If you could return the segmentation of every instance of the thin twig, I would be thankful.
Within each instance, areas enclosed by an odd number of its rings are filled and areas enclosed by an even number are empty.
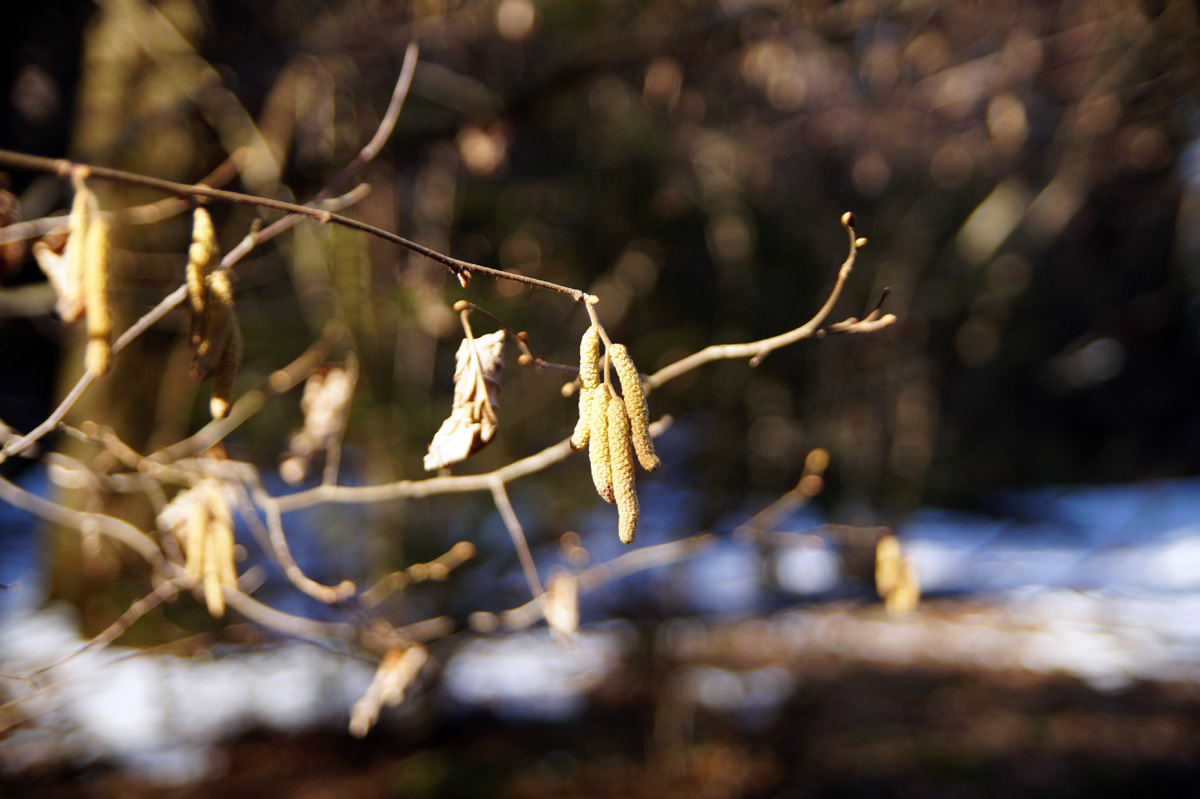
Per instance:
[[[349,163],[313,198],[312,202],[316,203],[327,198],[347,179],[364,165],[374,159],[393,131],[410,88],[420,48],[416,42],[412,42],[407,46],[401,69],[388,107],[376,131],[371,139]]]
[[[539,603],[543,601],[544,591],[523,530],[507,495],[503,481],[493,478],[490,488],[493,498],[514,544],[528,585],[532,595]]]
[[[416,480],[405,480],[369,486],[320,486],[274,498],[280,509],[284,513],[323,503],[358,504],[388,501],[405,498],[416,498],[444,494],[490,491],[495,481],[505,484],[537,472],[573,454],[569,437],[539,452],[508,464],[494,471],[477,475],[449,475]],[[651,437],[657,437],[667,430],[673,421],[670,416],[664,416],[650,426]]]
[[[428,580],[442,580],[455,568],[464,563],[476,554],[476,546],[468,541],[459,541],[445,553],[432,561],[425,563],[415,563],[404,569],[389,574],[382,578],[373,586],[360,594],[359,601],[365,608],[375,608],[390,595],[410,585]]]
[[[53,159],[0,149],[0,165],[26,170],[47,172],[64,176],[71,174],[73,170],[83,169],[90,178],[140,186],[185,198],[202,197],[229,203],[270,209],[310,218],[323,224],[336,224],[374,236],[417,253],[445,266],[455,275],[466,272],[522,283],[532,287],[564,294],[579,302],[586,301],[587,292],[520,274],[487,267],[448,256],[394,233],[355,219],[305,205],[218,189],[196,184],[184,184],[106,167],[89,165],[62,159]]]
[[[78,650],[48,665],[42,667],[33,672],[30,676],[36,676],[51,670],[92,649],[102,649],[120,638],[136,621],[166,600],[177,594],[180,590],[195,582],[195,578],[189,576],[161,582],[151,593],[137,600],[114,622],[110,626],[87,642]]]
[[[100,213],[114,227],[154,224],[187,211],[193,204],[176,196],[146,204]],[[67,231],[69,217],[62,215],[24,221],[0,228],[0,244],[37,237],[50,233]],[[244,150],[238,150],[199,182],[210,186],[221,187],[234,177],[237,170],[237,162]]]
[[[86,369],[76,384],[50,416],[25,436],[9,440],[0,451],[0,463],[27,450],[34,443],[50,432],[69,411],[95,379],[94,373]],[[123,333],[113,344],[112,351],[114,355],[120,352],[131,342],[164,317],[187,297],[187,288],[184,284],[167,296]],[[353,202],[365,194],[360,186],[341,197],[325,201],[325,205],[330,206]],[[258,243],[267,241],[269,228],[252,235]],[[281,230],[270,235],[278,235]]]
[[[682,561],[709,546],[717,539],[710,533],[702,533],[688,538],[634,550],[622,554],[605,563],[595,565],[577,574],[577,585],[581,593],[592,590],[642,571]],[[506,629],[520,629],[530,626],[543,617],[543,602],[538,601],[540,597],[515,608],[502,612],[500,617]]]
[[[71,510],[34,494],[0,476],[0,499],[50,522],[81,530],[87,525],[94,525],[97,531],[128,546],[135,551],[155,569],[160,569],[168,565],[154,541],[142,531],[125,521],[106,515]]]
[[[788,332],[762,340],[738,344],[711,345],[661,369],[645,379],[644,384],[648,392],[691,370],[715,360],[749,358],[751,366],[756,366],[772,351],[814,336],[835,305],[852,270],[857,252],[865,242],[856,238],[852,217],[848,214],[842,218],[849,237],[849,254],[839,270],[835,284],[824,304],[808,322]],[[896,320],[890,314],[875,320],[875,329],[886,327]]]
[[[355,593],[357,589],[353,581],[344,580],[336,587],[328,586],[313,580],[306,575],[292,556],[283,527],[279,503],[267,493],[258,478],[255,469],[255,478],[250,484],[249,488],[256,504],[264,511],[272,553],[291,583],[304,593],[322,602],[330,604],[346,600]]]

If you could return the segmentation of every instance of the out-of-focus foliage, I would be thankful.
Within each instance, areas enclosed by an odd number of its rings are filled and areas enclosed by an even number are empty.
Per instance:
[[[708,343],[747,340],[795,327],[821,302],[843,251],[838,216],[852,208],[869,243],[840,315],[864,313],[888,286],[887,307],[901,322],[883,335],[824,339],[774,354],[755,371],[733,362],[703,369],[655,394],[653,411],[692,419],[687,468],[712,499],[712,513],[747,490],[779,491],[792,484],[810,447],[832,450],[831,494],[843,519],[862,522],[931,500],[965,502],[998,485],[1133,478],[1200,468],[1200,426],[1196,422],[1198,154],[1196,7],[1192,3],[1073,0],[1062,2],[621,2],[212,2],[126,2],[32,10],[8,56],[4,145],[194,181],[240,146],[256,154],[240,186],[266,195],[307,197],[345,163],[375,127],[409,40],[421,42],[422,59],[395,137],[362,176],[374,189],[356,211],[364,219],[460,257],[588,289],[602,296],[601,319],[647,372]],[[421,453],[447,407],[457,326],[449,304],[465,295],[527,332],[538,356],[568,363],[586,319],[560,297],[478,280],[464,293],[436,265],[350,231],[304,228],[243,263],[238,301],[247,341],[247,382],[293,358],[335,316],[347,325],[362,363],[361,392],[347,439],[371,480],[419,473]],[[124,437],[146,447],[178,439],[190,421],[183,338],[164,335],[125,359],[88,415],[124,418]],[[479,464],[493,467],[570,433],[572,402],[559,398],[555,375],[513,371],[504,383],[504,427]],[[123,232],[117,290],[128,322],[178,276],[188,229],[180,222]],[[273,459],[299,415],[287,410],[260,421],[240,444],[258,461]],[[254,211],[213,207],[224,248],[246,234]],[[55,188],[19,177],[28,217],[53,206]],[[578,465],[546,478],[549,495],[582,492]],[[143,201],[141,192],[108,190],[113,206]],[[165,379],[128,390],[149,364]],[[5,336],[29,336],[26,321],[5,323]],[[9,282],[34,278],[30,263]]]

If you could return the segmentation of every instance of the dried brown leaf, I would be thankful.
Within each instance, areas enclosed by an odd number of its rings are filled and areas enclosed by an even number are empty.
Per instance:
[[[473,338],[474,349],[469,339],[464,339],[456,354],[454,399],[449,417],[444,421],[432,440],[424,460],[424,468],[429,471],[445,468],[461,462],[490,443],[496,432],[500,374],[503,367],[504,331]]]

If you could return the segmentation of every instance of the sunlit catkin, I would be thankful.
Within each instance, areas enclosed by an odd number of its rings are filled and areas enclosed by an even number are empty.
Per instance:
[[[911,612],[917,608],[920,598],[920,584],[915,565],[910,558],[906,556],[901,558],[895,587],[887,596],[885,600],[885,610],[890,615],[903,615]]]
[[[215,537],[211,533],[205,537],[203,544],[203,573],[202,577],[203,591],[207,608],[213,617],[218,618],[223,616],[225,607],[223,590],[221,584],[217,558]]]
[[[204,540],[207,534],[209,519],[209,510],[206,502],[196,500],[200,493],[186,492],[191,495],[191,500],[187,506],[187,514],[184,520],[184,534],[183,538],[185,561],[187,571],[192,577],[199,578],[203,573],[204,549]]]
[[[614,344],[609,351],[609,355],[618,375],[626,409],[628,413],[632,442],[640,464],[648,471],[657,471],[662,464],[655,452],[649,430],[649,422],[648,407],[644,387],[639,373],[624,345]]]
[[[600,342],[599,329],[593,325],[585,331],[580,343],[580,354],[579,371],[581,387],[585,389],[597,387],[599,380],[599,362]]]
[[[895,589],[899,579],[900,565],[902,556],[900,542],[895,536],[888,534],[879,539],[876,548],[875,571],[875,582],[878,596],[882,599],[886,599]]]
[[[639,516],[639,505],[636,493],[629,416],[624,402],[619,398],[611,398],[606,407],[607,422],[607,435],[613,493],[618,510],[618,530],[621,543],[631,544],[635,538]]]
[[[206,303],[202,338],[199,343],[192,367],[192,374],[201,380],[210,376],[220,360],[236,326],[236,319],[234,315],[232,282],[228,268],[214,271],[205,281],[206,289]]]
[[[189,248],[186,272],[186,279],[192,316],[190,339],[192,346],[199,345],[203,336],[208,288],[205,282],[212,270],[212,263],[218,251],[211,217],[203,207],[196,207],[193,216],[192,242]]]
[[[68,324],[78,321],[84,313],[84,283],[87,252],[86,238],[94,197],[92,193],[80,180],[77,184],[68,221],[68,235],[66,245],[67,265],[63,291],[57,300],[56,309],[61,319]]]
[[[211,516],[209,535],[213,542],[213,552],[218,578],[221,585],[236,586],[236,570],[234,560],[234,533],[231,511],[225,493],[217,487],[209,491],[208,498]]]
[[[578,419],[570,440],[571,449],[578,452],[589,444],[591,426],[589,417],[592,389],[582,388],[579,393],[578,403],[579,413]]]
[[[614,501],[614,494],[607,429],[608,425],[607,406],[615,399],[610,396],[605,386],[597,386],[587,391],[596,397],[589,405],[588,413],[590,424],[589,455],[592,475],[595,487],[601,498],[610,503]]]
[[[87,321],[88,341],[85,353],[85,368],[94,375],[102,375],[108,372],[111,362],[111,344],[112,322],[111,303],[109,287],[110,251],[110,227],[106,219],[99,215],[88,224],[85,238],[84,293]]]

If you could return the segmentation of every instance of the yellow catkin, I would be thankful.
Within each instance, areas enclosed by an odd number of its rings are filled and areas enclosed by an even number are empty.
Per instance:
[[[184,553],[187,572],[192,576],[198,578],[203,574],[204,540],[206,536],[209,522],[209,516],[207,507],[203,502],[197,501],[192,503],[185,521],[185,528]]]
[[[649,418],[647,401],[641,377],[626,348],[620,344],[614,344],[609,351],[611,361],[616,370],[620,383],[626,409],[628,413],[632,440],[639,462],[646,471],[657,471],[662,464],[655,452],[649,430]]]
[[[208,502],[210,507],[211,519],[209,534],[214,540],[214,554],[219,580],[222,585],[236,586],[236,571],[234,563],[234,538],[232,517],[229,505],[222,490],[215,486],[209,491]]]
[[[232,281],[228,269],[221,269],[211,274],[206,280],[207,295],[202,338],[199,343],[192,367],[192,374],[199,379],[204,379],[211,375],[221,359],[236,326],[236,319],[234,314]]]
[[[109,287],[110,251],[110,225],[104,217],[98,215],[88,224],[85,238],[84,291],[87,321],[88,342],[85,354],[85,366],[93,375],[102,375],[108,372],[111,362],[111,347],[112,317]]]
[[[590,424],[589,455],[592,475],[595,487],[601,498],[610,503],[614,500],[607,428],[608,423],[607,406],[613,399],[605,386],[598,386],[588,391],[596,397],[591,403],[588,412]]]
[[[63,291],[57,301],[56,308],[61,319],[68,324],[78,321],[84,313],[84,282],[87,253],[86,238],[94,195],[83,184],[79,183],[73,199],[71,210],[68,219],[68,234],[66,246],[67,265]]]
[[[875,565],[875,580],[877,593],[880,598],[885,599],[894,591],[899,580],[900,567],[902,556],[899,540],[894,536],[889,534],[882,537],[877,543]]]
[[[887,596],[885,600],[885,610],[890,615],[902,615],[912,612],[917,608],[920,598],[920,585],[915,566],[908,557],[902,557],[899,564],[896,586]]]
[[[228,416],[232,406],[232,398],[240,370],[243,347],[243,340],[235,319],[232,319],[231,333],[221,358],[216,365],[210,407],[213,418],[224,418]]]
[[[194,210],[193,221],[192,242],[189,248],[186,272],[186,279],[192,315],[190,338],[193,346],[198,345],[203,338],[208,289],[206,281],[212,269],[212,263],[218,251],[211,217],[204,208],[199,207]]]
[[[599,364],[600,338],[598,328],[593,325],[586,330],[581,339],[580,346],[580,358],[579,369],[580,381],[582,389],[595,388],[599,383]]]
[[[606,409],[608,446],[615,503],[618,509],[618,531],[621,542],[627,544],[634,542],[640,511],[636,493],[629,416],[623,401],[618,398],[611,398]]]
[[[588,443],[590,435],[590,426],[587,417],[587,402],[589,390],[581,390],[579,398],[579,416],[570,440],[570,446],[572,450],[579,451],[586,447]]]
[[[581,388],[579,394],[579,418],[571,438],[570,445],[573,450],[579,451],[587,447],[591,438],[592,421],[597,403],[603,400],[603,394],[608,392],[603,386],[595,386],[590,388]]]
[[[225,606],[216,553],[216,540],[210,529],[209,534],[205,536],[203,550],[204,561],[203,568],[203,592],[208,610],[213,617],[219,618],[224,615]]]

